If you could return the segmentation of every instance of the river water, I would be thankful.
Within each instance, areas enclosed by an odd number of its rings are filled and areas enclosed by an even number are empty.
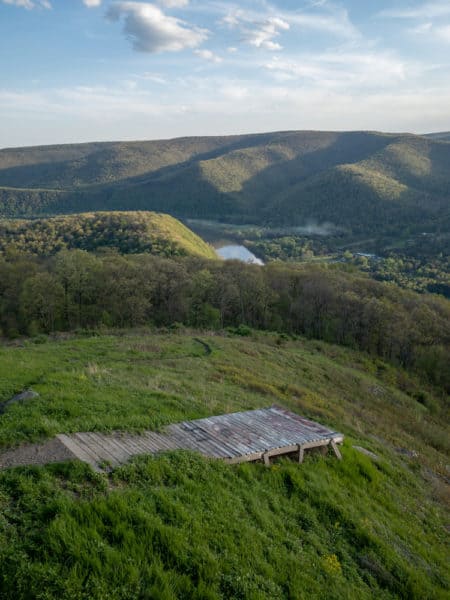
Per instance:
[[[243,245],[226,245],[215,249],[216,253],[222,258],[226,260],[235,259],[248,263],[260,265],[264,264],[262,260],[259,259]]]

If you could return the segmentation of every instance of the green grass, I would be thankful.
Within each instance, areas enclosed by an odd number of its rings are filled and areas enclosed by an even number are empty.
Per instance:
[[[10,405],[0,420],[0,448],[69,431],[158,428],[169,422],[279,403],[346,433],[342,463],[330,456],[308,455],[302,467],[284,459],[268,469],[255,463],[233,467],[183,451],[138,459],[107,474],[97,474],[81,463],[12,469],[0,473],[0,597],[5,599],[52,598],[97,599],[186,598],[299,599],[446,598],[450,586],[446,569],[444,486],[439,476],[448,461],[443,400],[401,371],[357,353],[320,342],[285,339],[273,334],[252,334],[247,337],[202,334],[183,330],[172,334],[143,331],[93,337],[69,337],[55,342],[43,338],[0,348],[0,402],[29,386],[41,395],[26,404]],[[352,446],[361,445],[379,454],[378,462],[358,453]],[[417,451],[416,459],[397,453],[397,446]],[[208,356],[196,336],[208,343],[213,351]]]
[[[41,395],[30,405],[12,404],[0,423],[0,447],[65,431],[154,428],[178,420],[266,406],[278,402],[352,433],[379,434],[408,446],[422,445],[431,459],[436,451],[448,449],[443,428],[441,402],[430,390],[424,392],[422,403],[414,399],[423,389],[412,377],[380,361],[373,361],[363,354],[320,342],[284,340],[272,334],[254,333],[250,338],[215,336],[204,337],[214,351],[208,356],[195,338],[195,333],[159,334],[150,331],[146,334],[137,332],[80,338],[70,336],[64,341],[53,342],[41,337],[24,343],[24,347],[4,347],[0,349],[0,402],[29,386]]]

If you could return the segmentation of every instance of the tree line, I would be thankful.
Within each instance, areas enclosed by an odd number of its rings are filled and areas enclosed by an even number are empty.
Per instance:
[[[46,258],[10,253],[0,257],[0,331],[3,336],[11,337],[82,328],[129,327],[144,325],[169,326],[178,323],[197,328],[218,329],[243,325],[253,328],[306,336],[359,349],[420,373],[433,383],[450,390],[450,303],[443,298],[430,295],[420,295],[375,281],[361,274],[349,272],[341,265],[307,265],[272,263],[263,268],[234,261],[223,262],[191,257],[167,258],[145,254],[124,256],[110,250],[97,255],[81,250],[64,250],[54,256]]]

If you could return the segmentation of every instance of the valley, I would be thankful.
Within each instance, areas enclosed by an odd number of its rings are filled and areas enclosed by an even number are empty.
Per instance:
[[[0,391],[0,600],[450,600],[450,167],[450,1],[262,0],[0,0]]]

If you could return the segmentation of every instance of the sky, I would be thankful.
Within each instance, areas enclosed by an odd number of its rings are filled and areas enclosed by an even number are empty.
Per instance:
[[[450,0],[238,0],[158,0],[146,1],[106,0],[0,0],[0,147],[110,140],[156,139],[198,135],[219,135],[284,130],[372,130],[419,133],[450,130]]]

